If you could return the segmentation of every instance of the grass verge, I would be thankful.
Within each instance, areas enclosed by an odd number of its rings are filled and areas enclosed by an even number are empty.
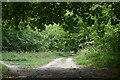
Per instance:
[[[120,67],[120,66],[117,60],[117,56],[116,56],[112,53],[109,51],[102,50],[94,47],[88,47],[90,48],[79,51],[77,56],[73,58],[75,59],[74,60],[77,64],[82,65],[90,66],[99,67]]]
[[[56,58],[61,57],[59,55],[53,52],[3,52],[2,56],[2,60],[4,61],[8,61],[16,63],[15,65],[16,65],[29,68],[30,67],[38,67],[44,65],[48,63]]]

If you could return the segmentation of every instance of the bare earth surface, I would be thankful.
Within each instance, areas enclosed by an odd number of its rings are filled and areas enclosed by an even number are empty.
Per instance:
[[[119,78],[120,74],[119,76],[120,72],[120,69],[114,68],[105,68],[91,67],[87,67],[79,65],[77,65],[74,61],[73,63],[72,57],[67,57],[69,58],[60,58],[56,59],[48,64],[40,67],[29,69],[23,68],[13,65],[11,64],[13,63],[0,61],[0,63],[6,65],[9,69],[12,75],[15,77],[36,78]]]

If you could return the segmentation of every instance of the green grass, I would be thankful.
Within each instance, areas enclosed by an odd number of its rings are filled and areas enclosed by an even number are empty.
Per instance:
[[[110,54],[112,53],[108,51],[106,52],[105,52],[99,49],[90,47],[90,48],[82,50],[83,51],[79,51],[77,56],[73,58],[75,59],[74,60],[77,64],[82,65],[90,66],[101,67],[116,67],[120,66],[120,65],[118,65],[116,58],[117,58],[114,54]]]
[[[5,66],[1,64],[0,65],[0,76],[3,78],[10,77],[11,75],[9,72],[8,68]]]
[[[2,76],[2,64],[0,64],[0,80]]]
[[[69,52],[56,52],[57,54],[63,57],[67,57],[71,55],[73,53]]]
[[[13,62],[18,64],[14,64],[16,65],[29,68],[30,67],[38,67],[44,65],[48,63],[56,58],[61,57],[59,55],[53,52],[3,52],[2,57],[3,61],[8,61]]]

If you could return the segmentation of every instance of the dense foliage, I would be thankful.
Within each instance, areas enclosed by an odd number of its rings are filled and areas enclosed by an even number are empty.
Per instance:
[[[82,49],[86,48],[90,46],[95,47],[101,51],[97,51],[99,52],[103,51],[103,53],[108,55],[115,56],[116,60],[116,61],[120,62],[119,60],[120,56],[120,15],[119,11],[120,7],[120,2],[111,2],[107,3],[103,2],[97,3],[90,2],[92,3],[84,2],[79,2],[75,3],[69,2],[60,3],[56,2],[52,3],[52,2],[48,3],[42,2],[20,3],[16,3],[10,2],[12,3],[3,3],[2,5],[3,27],[3,50],[13,51],[11,50],[24,51],[58,51],[69,52],[74,48],[78,49]]]
[[[21,21],[25,22],[23,23],[24,27],[28,24],[33,28],[36,27],[40,29],[45,29],[44,24],[51,24],[56,23],[65,24],[67,25],[63,27],[68,30],[72,30],[76,25],[77,27],[77,23],[79,16],[82,17],[82,18],[85,23],[86,21],[88,25],[91,25],[95,23],[95,20],[93,16],[96,16],[99,21],[98,23],[100,24],[103,23],[107,23],[109,20],[110,19],[114,25],[120,22],[118,22],[117,18],[120,19],[120,15],[119,11],[120,7],[119,6],[119,1],[118,3],[114,2],[108,3],[97,3],[79,2],[75,3],[69,2],[59,3],[51,2],[47,3],[43,2],[35,2],[31,3],[27,2],[22,3],[16,2],[10,2],[6,3],[3,3],[2,6],[3,7],[2,9],[3,23],[7,23],[7,26],[9,23],[9,27],[15,25],[14,27],[17,29],[20,22]],[[73,13],[70,15],[69,13],[68,16],[65,16],[66,12],[67,14],[68,12]],[[117,19],[114,19],[111,15],[114,15],[116,16]],[[6,26],[4,26],[4,28],[9,28]],[[106,15],[109,14],[111,14],[110,15]],[[109,16],[111,17],[106,17]],[[70,27],[67,27],[68,26]]]

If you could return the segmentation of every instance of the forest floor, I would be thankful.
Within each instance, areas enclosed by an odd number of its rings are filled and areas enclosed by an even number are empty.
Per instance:
[[[104,68],[94,67],[90,67],[79,65],[76,64],[73,60],[72,56],[68,57],[66,57],[58,58],[48,64],[45,65],[40,67],[34,68],[24,68],[17,66],[14,64],[9,62],[1,61],[0,62],[2,64],[8,67],[9,71],[12,75],[12,78],[19,78],[17,77],[24,78],[119,78],[120,70],[120,69],[116,68]]]

